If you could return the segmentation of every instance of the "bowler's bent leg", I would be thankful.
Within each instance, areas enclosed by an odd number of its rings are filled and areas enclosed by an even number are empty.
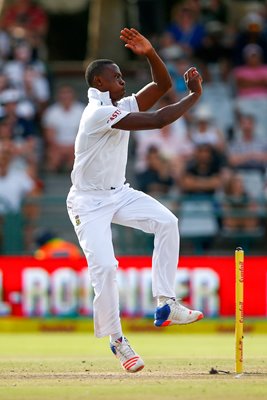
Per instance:
[[[129,201],[125,197],[123,203],[114,216],[112,222],[118,224],[139,229],[145,232],[154,234],[154,248],[152,262],[152,292],[154,297],[162,296],[171,297],[175,297],[175,282],[177,267],[179,256],[179,250],[180,240],[178,228],[178,221],[175,215],[169,211],[166,207],[153,198],[141,192],[129,188]]]

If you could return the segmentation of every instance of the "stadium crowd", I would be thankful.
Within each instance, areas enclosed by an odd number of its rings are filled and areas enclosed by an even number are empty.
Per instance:
[[[173,89],[158,103],[159,108],[183,96],[187,90],[182,75],[189,66],[197,65],[203,77],[203,96],[196,107],[170,126],[148,133],[134,132],[132,138],[134,163],[135,185],[142,190],[167,202],[173,210],[186,208],[193,198],[211,206],[218,226],[228,232],[244,230],[249,232],[264,231],[265,221],[261,214],[267,195],[267,2],[258,2],[248,6],[237,25],[230,18],[229,3],[222,0],[186,0],[177,2],[171,11],[170,22],[160,36],[152,34],[150,38],[168,67],[173,83]],[[49,22],[45,11],[38,5],[30,0],[17,0],[5,9],[0,21],[0,215],[10,212],[19,212],[25,199],[30,196],[42,196],[44,190],[42,176],[47,173],[70,172],[73,161],[74,139],[85,104],[77,100],[77,94],[71,85],[66,84],[56,90],[51,79],[46,46],[46,37]],[[26,211],[33,219],[37,212],[34,206]]]
[[[186,88],[183,79],[183,72],[191,65],[197,65],[203,76],[203,94],[199,104],[173,125],[159,131],[155,131],[148,135],[143,132],[136,132],[134,136],[136,180],[142,190],[160,198],[176,211],[180,211],[180,226],[181,234],[187,234],[197,238],[206,232],[214,221],[211,236],[219,232],[228,235],[263,235],[266,227],[265,208],[266,201],[267,161],[267,3],[249,3],[237,24],[231,23],[229,3],[220,0],[202,1],[187,0],[174,5],[171,21],[161,36],[154,41],[159,43],[158,50],[167,65],[173,80],[173,89],[158,107],[185,95]],[[199,210],[204,206],[206,219],[199,219],[201,231],[196,218],[192,221],[186,211]],[[195,232],[187,227],[191,221],[195,227]]]

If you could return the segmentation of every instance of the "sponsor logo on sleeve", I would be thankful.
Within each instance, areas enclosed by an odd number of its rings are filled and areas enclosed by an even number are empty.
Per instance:
[[[114,121],[118,116],[122,113],[121,110],[117,109],[118,110],[114,111],[110,118],[108,119],[107,123]]]

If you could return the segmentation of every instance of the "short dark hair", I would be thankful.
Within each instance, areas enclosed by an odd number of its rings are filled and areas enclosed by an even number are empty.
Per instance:
[[[109,59],[97,59],[99,60],[95,60],[88,65],[86,69],[85,75],[85,79],[89,87],[92,86],[93,86],[94,77],[97,75],[101,74],[104,69],[106,65],[115,64],[114,61],[113,61]]]

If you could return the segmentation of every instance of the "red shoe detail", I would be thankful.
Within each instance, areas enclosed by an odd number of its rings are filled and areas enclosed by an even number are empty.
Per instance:
[[[136,365],[137,361],[136,360],[134,361],[130,364],[127,365],[127,367],[123,367],[127,370],[130,370],[132,367]]]
[[[198,321],[204,318],[204,316],[202,312],[198,317],[197,320]]]
[[[133,365],[136,364],[137,360],[141,357],[138,356],[136,356],[126,361],[123,365],[123,367],[127,369]]]
[[[165,327],[163,326],[167,326],[170,325],[171,321],[169,320],[164,321],[161,325],[161,326]]]
[[[133,360],[129,362],[125,365],[124,364],[124,368],[129,369],[130,368],[137,363],[138,359],[133,359]]]
[[[137,372],[143,369],[144,367],[144,365],[141,365],[139,368],[134,371],[135,372]]]

